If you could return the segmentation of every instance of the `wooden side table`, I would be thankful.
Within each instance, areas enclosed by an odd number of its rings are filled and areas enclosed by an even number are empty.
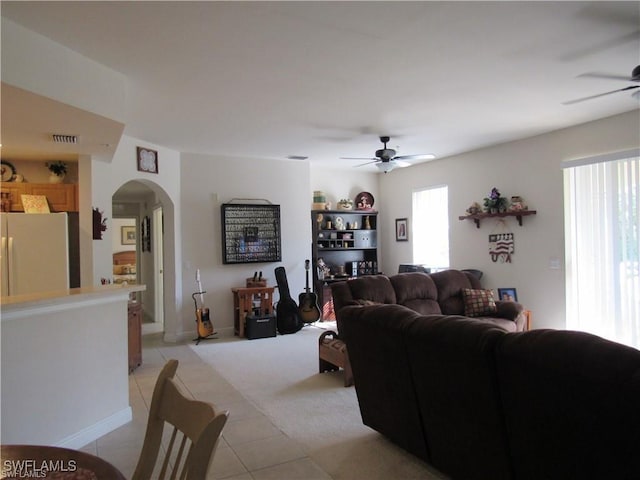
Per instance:
[[[245,288],[235,287],[231,289],[234,297],[234,334],[240,337],[245,337],[245,319],[247,314],[252,312],[260,316],[272,313],[273,309],[273,294],[276,287],[259,287]]]
[[[531,328],[532,312],[529,310],[524,310],[525,319],[526,319],[525,327],[525,331],[529,331]]]

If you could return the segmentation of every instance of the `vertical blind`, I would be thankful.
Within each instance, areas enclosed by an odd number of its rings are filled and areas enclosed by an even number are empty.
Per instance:
[[[640,151],[633,150],[614,154],[564,163],[565,193],[566,275],[567,307],[567,327],[593,333],[640,349],[640,244],[639,225],[640,197],[638,192],[640,183]]]

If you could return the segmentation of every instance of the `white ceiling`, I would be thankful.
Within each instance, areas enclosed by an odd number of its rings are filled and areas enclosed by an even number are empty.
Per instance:
[[[399,149],[399,154],[435,153],[439,158],[502,142],[522,138],[636,109],[639,101],[626,91],[568,106],[564,101],[634,85],[629,81],[578,76],[591,71],[627,76],[640,61],[640,2],[118,2],[1,2],[2,15],[128,77],[128,97],[124,133],[183,152],[282,159],[290,155],[308,156],[312,162],[351,167],[359,162],[338,157],[371,157],[379,147],[378,135],[391,135],[390,147]]]

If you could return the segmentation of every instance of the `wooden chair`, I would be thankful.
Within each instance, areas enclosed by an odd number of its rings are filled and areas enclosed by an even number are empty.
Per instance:
[[[160,373],[153,392],[145,437],[141,453],[132,480],[164,479],[168,469],[170,479],[202,480],[206,478],[209,465],[214,455],[223,428],[228,418],[228,411],[217,412],[212,404],[188,398],[183,395],[173,378],[178,366],[178,361],[173,359],[168,361]],[[164,450],[165,454],[159,475],[153,475],[161,446],[165,422],[174,427],[169,444]]]

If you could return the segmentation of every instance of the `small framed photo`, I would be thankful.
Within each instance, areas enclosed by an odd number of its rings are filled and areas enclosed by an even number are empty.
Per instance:
[[[157,151],[141,147],[137,147],[137,170],[150,173],[158,173],[158,153]]]
[[[121,244],[126,245],[136,245],[136,226],[121,226]]]
[[[396,228],[396,241],[408,241],[408,218],[400,218],[395,220]]]
[[[515,288],[498,288],[498,296],[500,301],[506,301],[517,302],[517,293]]]

